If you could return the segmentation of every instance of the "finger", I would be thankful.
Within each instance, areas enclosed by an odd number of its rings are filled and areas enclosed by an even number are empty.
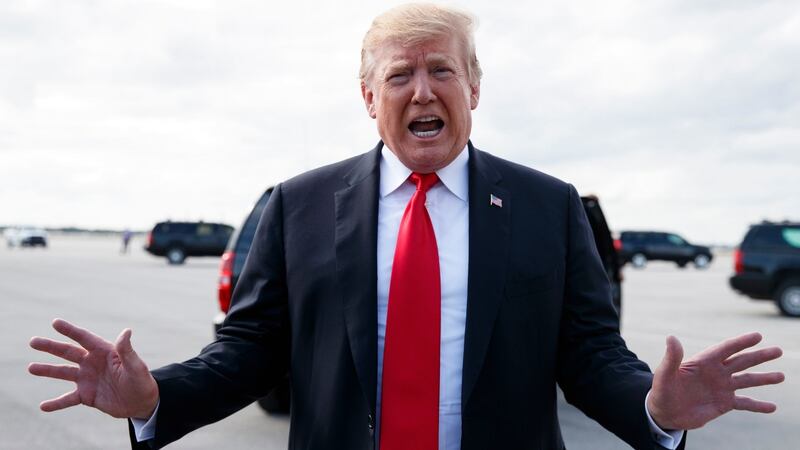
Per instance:
[[[778,384],[784,381],[785,377],[783,373],[779,372],[772,372],[768,373],[748,373],[735,375],[733,378],[733,389],[742,389],[766,385]]]
[[[778,358],[783,354],[782,350],[777,347],[770,347],[735,355],[727,359],[724,363],[732,374]]]
[[[753,332],[730,338],[708,349],[706,354],[711,358],[717,360],[724,360],[737,353],[758,344],[762,339],[761,333]]]
[[[34,375],[59,379],[76,382],[79,370],[78,367],[69,365],[57,365],[41,363],[31,363],[28,367],[28,372]]]
[[[736,396],[734,400],[734,409],[739,410],[763,413],[772,413],[778,408],[774,403],[756,400],[748,397]]]
[[[79,363],[84,358],[87,353],[87,351],[80,347],[71,344],[37,336],[32,338],[29,345],[34,349],[48,353],[75,363]]]
[[[49,412],[60,410],[80,404],[80,397],[76,389],[74,391],[64,394],[57,398],[45,401],[39,404],[42,411]]]
[[[123,365],[129,365],[138,362],[139,360],[138,356],[134,350],[130,340],[133,331],[129,328],[125,328],[119,335],[115,343],[115,348],[121,359],[122,359]]]
[[[101,347],[108,343],[104,339],[85,329],[76,326],[62,319],[55,319],[52,324],[54,329],[63,335],[66,336],[80,344],[81,346],[90,351]]]
[[[666,348],[664,356],[658,370],[667,373],[673,373],[677,372],[683,359],[684,353],[682,345],[678,339],[674,336],[668,336],[666,340]]]

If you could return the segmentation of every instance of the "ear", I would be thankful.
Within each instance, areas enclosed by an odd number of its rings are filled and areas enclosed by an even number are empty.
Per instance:
[[[375,96],[373,92],[366,84],[362,79],[361,84],[361,91],[363,100],[364,100],[367,111],[370,117],[374,119],[377,117],[375,101]]]
[[[472,110],[475,110],[478,106],[480,94],[480,83],[479,81],[475,84],[470,86],[470,105]]]

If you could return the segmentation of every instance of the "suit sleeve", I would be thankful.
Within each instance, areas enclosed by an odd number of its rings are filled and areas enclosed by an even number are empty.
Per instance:
[[[284,257],[283,216],[281,185],[277,185],[267,204],[260,220],[251,249],[233,294],[232,306],[215,341],[203,349],[198,356],[182,363],[165,366],[152,372],[159,386],[160,404],[156,424],[155,439],[146,442],[150,448],[159,448],[202,426],[218,421],[265,395],[286,375],[289,365],[289,334],[288,303]],[[135,437],[132,442],[133,448],[146,448],[135,443]]]
[[[568,223],[566,240],[568,246],[565,277],[565,291],[559,342],[558,380],[567,400],[636,449],[661,449],[651,434],[645,410],[645,399],[652,383],[652,374],[648,366],[627,348],[619,332],[619,320],[612,303],[609,283],[595,246],[592,232],[580,199],[574,187],[569,185]]]

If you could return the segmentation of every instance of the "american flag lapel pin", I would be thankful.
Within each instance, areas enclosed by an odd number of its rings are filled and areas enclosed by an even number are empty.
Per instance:
[[[502,208],[502,199],[492,194],[490,194],[490,206],[495,206],[501,208]]]

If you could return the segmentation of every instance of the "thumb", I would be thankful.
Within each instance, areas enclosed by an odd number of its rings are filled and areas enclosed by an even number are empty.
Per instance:
[[[677,372],[683,360],[684,352],[682,345],[676,337],[669,335],[666,340],[666,350],[658,370],[670,374]]]
[[[129,328],[125,328],[120,334],[116,340],[115,345],[115,349],[121,358],[124,365],[132,363],[139,358],[132,346],[131,341],[132,330]]]

